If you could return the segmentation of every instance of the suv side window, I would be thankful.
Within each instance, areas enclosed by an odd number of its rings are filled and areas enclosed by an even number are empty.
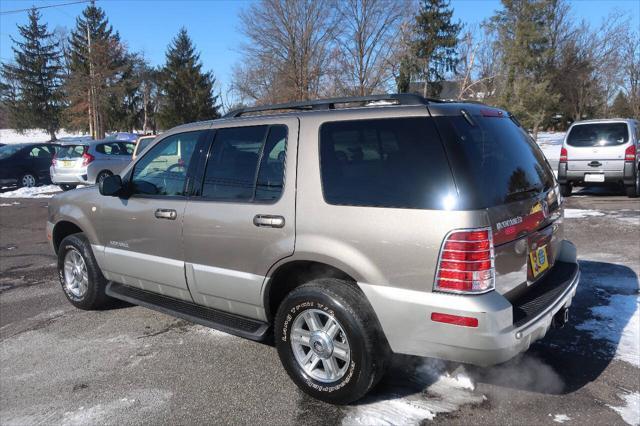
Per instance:
[[[202,192],[203,197],[216,200],[248,202],[257,201],[276,201],[282,192],[287,132],[286,126],[279,125],[273,126],[263,125],[259,126],[242,127],[218,129],[216,135],[205,170]]]
[[[324,123],[320,129],[320,161],[323,194],[326,202],[335,205],[410,208],[442,208],[444,198],[456,192],[444,150],[432,120],[426,117],[345,121]]]
[[[185,195],[185,184],[187,173],[191,158],[199,139],[206,136],[207,132],[202,130],[171,135],[158,143],[137,162],[132,173],[131,182],[134,194],[158,195],[167,196],[178,196]]]

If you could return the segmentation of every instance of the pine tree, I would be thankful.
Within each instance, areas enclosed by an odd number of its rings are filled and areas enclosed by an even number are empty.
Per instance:
[[[186,29],[182,28],[169,47],[166,54],[166,63],[162,71],[162,75],[160,84],[163,96],[158,119],[160,127],[166,129],[179,124],[207,119],[213,119],[219,117],[217,102],[219,97],[213,95],[213,88],[215,80],[211,72],[203,72],[199,54],[195,50],[192,41],[188,35]]]
[[[56,140],[55,132],[59,129],[62,104],[61,80],[62,76],[59,47],[53,38],[53,34],[48,32],[47,25],[40,23],[41,14],[34,7],[28,14],[29,22],[23,26],[17,25],[22,41],[12,38],[15,63],[2,65],[2,77],[7,82],[3,84],[3,102],[8,111],[10,124],[20,131],[32,128],[45,129],[50,135],[52,141]]]
[[[503,9],[496,14],[491,21],[498,34],[497,48],[501,50],[504,77],[498,101],[501,106],[508,109],[522,121],[525,126],[532,129],[534,135],[555,109],[559,96],[551,93],[551,76],[549,64],[555,53],[548,32],[554,19],[554,14],[556,10],[553,6],[556,0],[502,0]]]
[[[631,105],[627,96],[621,91],[619,91],[611,107],[610,114],[612,117],[623,118],[629,118],[633,117],[633,111]]]
[[[458,35],[462,27],[459,23],[452,23],[453,11],[450,7],[448,0],[422,0],[419,12],[416,18],[416,38],[413,45],[415,58],[421,75],[424,81],[423,96],[437,96],[440,91],[438,82],[444,80],[446,72],[454,72],[458,59],[456,50],[458,41]]]
[[[69,37],[69,76],[66,86],[71,105],[71,123],[78,128],[88,129],[94,139],[102,139],[108,129],[112,128],[119,121],[113,115],[127,90],[126,86],[131,65],[130,58],[120,40],[119,33],[114,31],[102,9],[92,4],[83,10],[82,15],[76,19],[76,26]]]

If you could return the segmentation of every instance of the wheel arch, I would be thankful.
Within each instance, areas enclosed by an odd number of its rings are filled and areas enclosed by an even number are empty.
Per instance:
[[[357,275],[346,271],[345,269],[338,265],[322,261],[299,258],[295,259],[290,259],[273,267],[272,271],[269,275],[263,290],[263,302],[265,309],[266,316],[270,322],[274,319],[279,305],[290,292],[296,288],[312,280],[319,278],[338,278],[354,288],[366,298],[358,285]]]
[[[75,223],[68,220],[61,220],[55,224],[53,229],[52,236],[53,246],[56,254],[58,253],[59,247],[63,239],[70,235],[83,232],[83,230]]]

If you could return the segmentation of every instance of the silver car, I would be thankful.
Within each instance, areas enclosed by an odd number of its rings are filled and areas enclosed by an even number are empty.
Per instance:
[[[101,140],[86,142],[67,142],[61,144],[52,162],[50,169],[51,181],[65,190],[72,189],[79,185],[91,185],[101,181],[105,178],[120,173],[131,161],[135,143],[115,140]]]
[[[618,184],[624,187],[628,197],[637,197],[640,193],[640,163],[639,159],[640,125],[637,120],[627,119],[602,119],[575,122],[570,127],[565,137],[561,150],[558,172],[558,178],[563,196],[570,196],[574,185],[589,186],[607,184]]]
[[[251,339],[264,340],[273,337],[285,371],[303,391],[326,402],[344,404],[362,397],[381,379],[392,353],[433,357],[485,366],[503,362],[526,350],[553,327],[564,323],[580,277],[575,247],[564,239],[562,200],[556,178],[537,145],[507,112],[479,104],[439,102],[412,95],[385,95],[324,100],[242,109],[216,120],[177,127],[156,138],[130,166],[98,185],[56,195],[49,204],[47,235],[57,256],[61,286],[68,300],[81,310],[105,307],[113,297]]]

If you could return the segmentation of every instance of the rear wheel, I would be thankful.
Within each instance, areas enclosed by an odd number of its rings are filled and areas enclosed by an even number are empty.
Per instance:
[[[99,173],[96,179],[96,184],[98,184],[99,185],[102,181],[108,177],[113,175],[113,173],[109,171],[103,171]]]
[[[628,186],[625,187],[626,195],[631,198],[635,198],[639,196],[640,196],[640,168],[636,171],[635,176],[635,180],[634,185]]]
[[[571,183],[567,183],[565,184],[560,184],[560,192],[563,197],[567,197],[571,196],[572,192],[573,186]]]
[[[315,398],[334,404],[347,404],[364,396],[383,377],[390,355],[390,350],[371,308],[363,295],[348,283],[335,279],[318,279],[297,288],[287,295],[279,307],[275,322],[276,344],[281,361],[286,371],[299,388]]]
[[[37,186],[38,180],[35,174],[31,173],[26,173],[22,175],[21,175],[19,179],[18,180],[18,185],[21,187],[25,187],[29,188]]]
[[[79,233],[68,236],[62,240],[58,253],[58,268],[60,283],[68,300],[76,307],[85,310],[94,310],[104,308],[111,300],[105,293],[107,281],[102,274],[98,266],[89,243],[83,233]]]
[[[78,185],[66,184],[61,184],[60,187],[63,191],[68,191],[76,188],[77,186]]]

